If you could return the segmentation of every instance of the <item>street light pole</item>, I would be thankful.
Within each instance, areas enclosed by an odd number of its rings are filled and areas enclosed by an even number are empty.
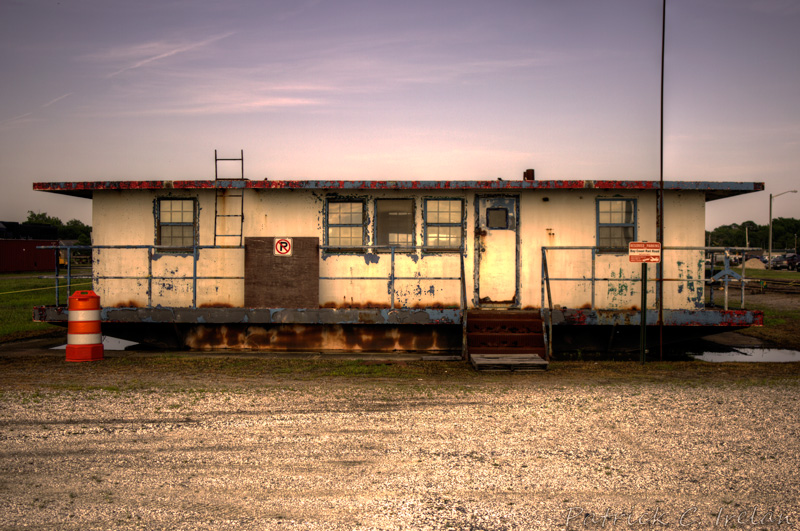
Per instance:
[[[770,194],[769,213],[769,234],[768,238],[769,240],[768,244],[769,248],[768,253],[768,260],[767,265],[769,269],[772,269],[772,265],[771,261],[772,255],[772,237],[773,231],[772,226],[773,214],[772,216],[773,208],[773,199],[787,193],[797,193],[797,190],[789,190],[776,195]]]

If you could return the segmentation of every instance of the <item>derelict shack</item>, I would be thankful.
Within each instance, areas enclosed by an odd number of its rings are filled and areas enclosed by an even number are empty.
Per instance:
[[[33,189],[91,199],[93,215],[92,281],[101,303],[104,334],[198,349],[230,348],[371,351],[419,351],[433,354],[457,351],[511,353],[526,349],[543,354],[548,337],[540,319],[553,326],[555,337],[574,326],[636,326],[641,320],[641,267],[628,259],[629,241],[657,241],[658,181],[261,181],[235,179],[194,181],[36,182]],[[760,325],[761,313],[744,310],[705,309],[705,202],[764,189],[763,183],[667,181],[663,186],[663,265],[649,265],[649,279],[664,279],[648,285],[647,320],[654,325],[661,316],[664,327]],[[36,308],[36,320],[65,323],[66,308],[60,305]]]

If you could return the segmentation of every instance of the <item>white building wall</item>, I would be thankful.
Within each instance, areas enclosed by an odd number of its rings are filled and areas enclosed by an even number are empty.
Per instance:
[[[540,307],[542,299],[542,246],[594,246],[596,237],[596,199],[602,197],[637,198],[637,240],[656,241],[656,195],[654,191],[620,193],[586,189],[509,192],[520,197],[520,307]],[[146,306],[149,302],[154,306],[183,307],[193,305],[193,256],[155,253],[150,261],[147,249],[100,249],[95,251],[96,288],[104,306]],[[93,206],[93,236],[95,245],[153,246],[155,242],[154,203],[159,197],[197,198],[199,246],[214,245],[215,190],[169,190],[159,191],[95,191]],[[243,237],[317,237],[324,243],[323,205],[328,192],[321,190],[275,190],[244,190]],[[387,283],[391,272],[391,253],[335,254],[321,252],[320,277],[346,277],[339,280],[320,280],[320,306],[388,306],[391,298]],[[394,277],[416,277],[395,282],[395,306],[459,307],[461,297],[459,281],[430,280],[426,277],[459,277],[462,271],[459,253],[395,253]],[[244,306],[244,251],[240,249],[202,249],[198,250],[196,306]],[[375,198],[415,198],[415,245],[423,245],[423,198],[457,198],[464,199],[466,256],[464,262],[467,301],[472,307],[474,294],[475,191],[411,191],[336,190],[335,195],[366,199],[369,244],[374,243]],[[640,265],[630,263],[626,254],[598,254],[594,265],[596,278],[613,278],[614,282],[598,281],[594,285],[595,308],[630,309],[640,306]],[[704,237],[704,195],[698,191],[665,193],[665,246],[702,246]],[[703,255],[698,251],[665,251],[665,277],[682,280],[665,284],[665,309],[696,308],[702,298]],[[548,250],[548,263],[550,278],[592,278],[591,252],[587,250]],[[590,281],[550,282],[555,305],[572,308],[590,307],[593,299]],[[238,198],[231,192],[229,197],[219,204],[221,213],[238,213]],[[234,225],[216,227],[219,233],[238,234],[238,218],[225,218]],[[648,307],[655,307],[655,283],[649,283]],[[218,238],[218,244],[239,245],[238,238]],[[650,265],[649,278],[655,278],[655,267]],[[374,277],[374,280],[350,280],[354,277]],[[201,277],[238,277],[225,279]]]
[[[637,241],[657,241],[657,201],[655,192],[609,193],[599,190],[565,190],[536,194],[522,199],[523,208],[521,216],[524,242],[532,242],[523,247],[523,306],[540,307],[542,298],[541,247],[591,247],[596,243],[596,201],[600,198],[635,198],[637,202]],[[549,278],[587,279],[583,281],[550,281],[553,304],[564,308],[588,308],[592,306],[592,292],[594,288],[594,307],[598,309],[639,309],[641,305],[641,264],[630,263],[627,253],[596,253],[592,275],[592,254],[590,249],[554,249],[547,252]],[[665,309],[696,309],[701,306],[704,274],[702,251],[677,251],[665,250],[662,255],[665,279],[675,279],[664,283]],[[664,247],[700,247],[704,246],[705,202],[703,194],[696,192],[666,192],[664,199]],[[656,308],[656,265],[648,264],[648,308]],[[602,280],[597,280],[592,288],[591,277]]]

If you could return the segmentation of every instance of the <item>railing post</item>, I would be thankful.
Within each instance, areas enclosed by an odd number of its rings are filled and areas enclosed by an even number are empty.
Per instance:
[[[742,277],[740,281],[741,295],[740,308],[743,309],[745,308],[745,294],[746,272],[746,261],[744,258],[746,255],[746,253],[743,253],[741,264],[742,264]]]
[[[596,248],[592,246],[591,251],[592,256],[591,263],[591,308],[594,312],[596,303],[595,293],[596,291]]]
[[[390,308],[394,310],[395,300],[395,278],[395,246],[391,246],[391,259],[390,280],[389,284],[390,292]]]
[[[715,254],[712,250],[711,255],[709,277],[709,303],[713,308],[714,304],[714,298],[713,279],[715,268]],[[704,280],[705,278],[705,266],[704,268]]]
[[[642,261],[641,276],[641,312],[640,335],[640,361],[643,366],[645,363],[647,350],[646,345],[647,308],[647,263]]]
[[[71,295],[71,270],[72,256],[71,251],[72,253],[72,247],[68,245],[67,250],[67,293]]]
[[[57,245],[55,248],[55,272],[54,276],[55,282],[55,304],[57,308],[60,305],[59,286],[59,254],[60,250]]]
[[[148,308],[152,307],[152,266],[154,247],[148,246],[147,250],[148,256],[148,291],[147,289],[148,299],[147,306]]]
[[[465,275],[464,252],[463,242],[459,251],[460,257],[460,285],[461,289],[460,298],[460,306],[462,313],[462,320],[464,319],[463,315],[466,310],[466,294]]]
[[[197,273],[198,251],[198,246],[195,244],[193,247],[193,278],[192,301],[192,307],[193,309],[197,307]]]
[[[552,297],[550,289],[549,274],[546,255],[546,249],[543,247],[542,264],[542,276],[546,290],[548,303],[547,318],[547,324],[548,325],[546,346],[547,350],[546,354],[547,358],[548,363],[552,357],[553,329],[553,321],[552,316],[553,310]],[[544,298],[541,305],[544,312]]]
[[[542,254],[541,265],[541,307],[544,311],[545,303],[545,278],[546,248],[542,246],[541,250]]]

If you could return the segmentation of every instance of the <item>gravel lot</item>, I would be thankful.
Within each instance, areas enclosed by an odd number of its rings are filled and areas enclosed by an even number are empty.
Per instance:
[[[264,378],[211,371],[191,373],[178,383],[142,383],[158,378],[159,365],[127,365],[136,380],[126,387],[124,370],[111,384],[97,374],[111,364],[49,364],[21,369],[18,361],[6,360],[0,405],[0,526],[4,529],[211,529],[249,530],[292,529],[800,529],[800,416],[798,367],[784,368],[780,378],[725,376],[697,380],[666,377],[671,368],[637,369],[635,364],[615,363],[616,372],[636,371],[637,377],[608,377],[585,365],[586,377],[561,377],[557,363],[549,373],[476,376],[459,363],[448,370],[463,375],[442,378],[392,377],[303,379],[298,375]]]

